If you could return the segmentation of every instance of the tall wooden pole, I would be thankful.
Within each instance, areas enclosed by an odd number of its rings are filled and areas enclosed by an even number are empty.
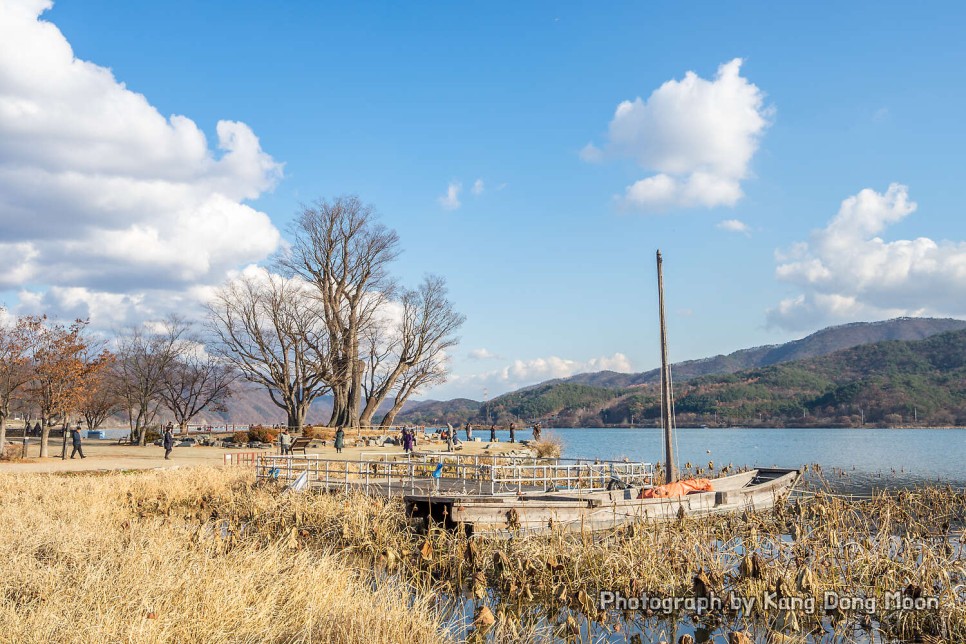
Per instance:
[[[672,414],[670,368],[668,360],[664,299],[662,257],[659,249],[656,255],[658,283],[660,320],[661,360],[662,365],[661,372],[661,409],[665,448],[666,462],[666,482],[670,483],[676,479],[674,460],[672,433]]]

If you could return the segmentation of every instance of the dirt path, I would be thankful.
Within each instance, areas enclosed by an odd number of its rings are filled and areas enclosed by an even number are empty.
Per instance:
[[[227,454],[249,453],[278,454],[277,448],[254,450],[196,446],[192,447],[175,447],[170,460],[164,460],[164,448],[152,445],[144,446],[117,445],[113,440],[85,440],[83,446],[86,458],[80,458],[61,460],[60,455],[61,444],[59,438],[50,442],[50,453],[57,456],[45,458],[32,457],[16,462],[0,462],[0,472],[32,472],[98,471],[189,467],[202,465],[213,466],[225,464]],[[347,447],[338,455],[332,446],[306,450],[310,454],[323,454],[326,458],[342,460],[356,460],[366,457],[388,454],[403,454],[401,447],[395,446],[381,447]],[[515,450],[526,451],[521,443],[464,443],[464,448],[457,453],[467,455],[502,454]],[[428,442],[417,446],[421,450],[445,450],[445,444],[438,442]],[[39,450],[39,439],[31,439],[27,454],[37,454]]]

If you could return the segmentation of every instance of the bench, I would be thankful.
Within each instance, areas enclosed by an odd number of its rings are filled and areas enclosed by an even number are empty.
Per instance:
[[[308,436],[299,436],[294,439],[290,446],[290,453],[294,453],[296,450],[300,450],[304,456],[306,453],[306,448],[309,446],[313,439]]]

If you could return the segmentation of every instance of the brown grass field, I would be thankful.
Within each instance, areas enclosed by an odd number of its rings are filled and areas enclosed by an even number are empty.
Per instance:
[[[468,539],[461,531],[421,530],[406,521],[399,502],[345,495],[281,494],[273,484],[255,485],[250,470],[202,467],[173,470],[41,473],[0,473],[0,642],[224,642],[310,642],[581,641],[677,642],[683,632],[705,632],[716,642],[966,642],[966,493],[940,485],[856,500],[819,492],[771,512],[639,525],[601,533],[518,536],[505,542]],[[628,596],[691,597],[738,595],[760,599],[756,609],[743,614],[726,608],[699,616],[686,610],[667,615],[600,609],[595,598],[605,588]],[[873,612],[771,609],[763,602],[767,595],[819,600],[828,591],[851,597],[880,598]],[[938,606],[927,610],[891,610],[881,599],[892,591],[905,598],[934,597]],[[454,596],[476,601],[461,608],[446,599]]]
[[[99,475],[0,475],[0,541],[5,547],[0,573],[0,641],[19,644],[55,642],[196,642],[200,643],[311,642],[441,642],[447,638],[430,595],[415,595],[388,577],[375,584],[372,568],[360,567],[360,560],[324,547],[307,548],[291,527],[285,535],[246,534],[236,518],[259,512],[279,497],[251,487],[247,470],[192,469]],[[221,523],[217,508],[242,510],[238,516]]]

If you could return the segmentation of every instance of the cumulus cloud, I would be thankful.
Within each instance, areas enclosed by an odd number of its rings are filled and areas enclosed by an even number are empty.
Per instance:
[[[437,198],[438,203],[446,210],[456,210],[462,205],[459,199],[459,194],[462,189],[462,182],[454,181],[449,183],[445,194]]]
[[[825,228],[813,232],[808,240],[776,253],[776,278],[800,289],[801,293],[783,300],[767,313],[770,325],[796,330],[807,329],[822,324],[859,320],[882,319],[905,315],[966,316],[966,241],[936,241],[926,238],[887,241],[881,236],[889,226],[905,219],[916,211],[917,205],[909,199],[907,186],[893,183],[883,194],[867,188],[843,201],[838,212]]]
[[[716,226],[717,228],[723,230],[748,235],[750,231],[746,223],[736,219],[729,219],[719,222]]]
[[[663,210],[680,207],[697,207],[733,206],[743,195],[740,182],[750,175],[749,164],[769,123],[772,108],[765,107],[763,91],[740,75],[742,59],[737,58],[720,66],[714,80],[706,80],[689,71],[682,80],[670,80],[652,92],[648,99],[625,100],[618,105],[609,126],[607,150],[601,150],[589,143],[581,152],[581,158],[595,163],[605,156],[631,157],[642,167],[655,173],[632,184],[618,200],[628,208],[647,210]]]
[[[472,187],[472,193],[477,196],[482,195],[485,190],[484,182],[481,178],[477,178]]]
[[[551,379],[564,378],[580,373],[608,370],[620,372],[632,372],[632,366],[629,359],[623,353],[615,353],[610,356],[603,356],[581,361],[553,356],[536,358],[528,360],[516,359],[500,368],[469,375],[453,374],[445,385],[433,391],[433,395],[460,395],[473,396],[475,391],[485,388],[494,396],[509,391]]]
[[[143,95],[126,88],[107,68],[77,58],[58,27],[39,18],[52,4],[43,0],[7,0],[0,4],[0,230],[6,266],[0,277],[0,289],[23,289],[24,304],[58,305],[81,314],[102,314],[146,301],[148,292],[168,302],[186,297],[223,278],[234,266],[263,259],[275,250],[281,237],[267,216],[243,203],[274,187],[283,168],[261,149],[258,138],[246,124],[227,120],[217,122],[215,150],[194,121],[182,115],[162,116]]]

